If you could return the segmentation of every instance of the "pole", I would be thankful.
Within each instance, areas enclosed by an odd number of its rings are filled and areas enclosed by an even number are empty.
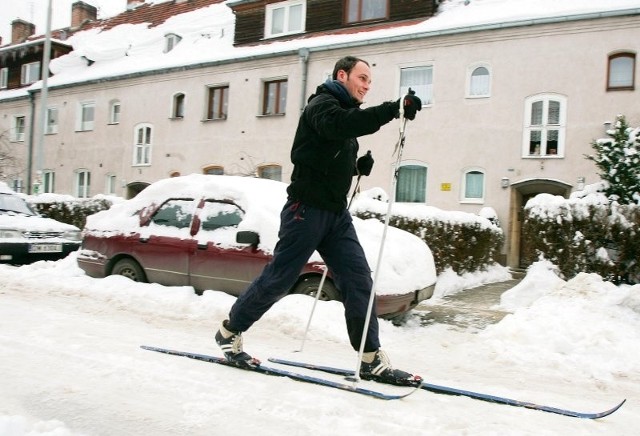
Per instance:
[[[364,352],[364,347],[368,332],[369,323],[370,323],[375,295],[375,291],[381,267],[387,231],[389,226],[389,222],[397,183],[399,168],[401,161],[405,138],[406,120],[404,116],[404,98],[401,99],[399,111],[400,117],[399,138],[395,148],[397,155],[396,161],[394,167],[394,172],[392,180],[392,184],[388,207],[385,219],[384,228],[380,244],[379,252],[373,281],[369,299],[367,312],[364,323],[363,332],[360,344],[355,372],[353,378],[348,378],[356,383],[360,381],[360,372],[362,360]],[[408,92],[411,93],[411,88]]]

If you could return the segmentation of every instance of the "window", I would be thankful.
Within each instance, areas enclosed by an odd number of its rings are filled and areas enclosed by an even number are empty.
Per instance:
[[[266,38],[290,34],[300,33],[305,30],[306,8],[306,0],[291,0],[283,2],[266,5],[265,34]]]
[[[172,33],[165,35],[165,45],[164,52],[166,53],[170,51],[180,42],[182,38],[180,36],[173,33]]]
[[[110,103],[109,108],[109,123],[112,124],[119,124],[120,119],[121,107],[120,101],[116,100],[112,100]]]
[[[264,84],[263,107],[262,115],[284,115],[286,110],[287,88],[287,79],[279,79],[281,80],[265,81]]]
[[[472,98],[489,97],[491,92],[491,80],[489,67],[485,65],[478,66],[472,66],[469,70],[467,97]]]
[[[608,65],[607,90],[633,90],[635,86],[634,80],[635,76],[635,62],[636,56],[632,53],[617,53],[619,54],[610,55]]]
[[[191,224],[192,218],[195,211],[195,204],[193,200],[189,199],[170,199],[165,202],[156,212],[151,219],[152,223],[157,225],[175,227],[179,229],[189,228]]]
[[[242,220],[245,213],[236,205],[228,202],[220,201],[207,200],[204,205],[200,213],[201,225],[201,229],[205,231],[213,231],[220,228],[231,227],[237,227]]]
[[[55,193],[55,172],[51,170],[43,170],[42,175],[42,184],[43,188],[42,193]]]
[[[258,177],[261,178],[274,180],[281,181],[282,179],[282,167],[279,165],[265,165],[258,168]]]
[[[355,23],[365,21],[388,18],[388,7],[389,3],[388,0],[346,0],[346,23]]]
[[[4,89],[8,87],[8,73],[9,69],[6,67],[4,68],[0,68],[0,89]]]
[[[206,120],[216,120],[227,119],[228,113],[228,109],[229,85],[224,85],[222,86],[213,86],[208,88],[208,99]]]
[[[433,103],[433,70],[431,66],[426,66],[424,67],[417,67],[401,68],[400,84],[400,95],[406,95],[410,87],[421,100],[424,105],[428,105]]]
[[[107,174],[105,177],[105,194],[110,195],[114,195],[116,194],[117,184],[117,179],[116,175],[112,174]]]
[[[172,118],[184,118],[185,108],[185,94],[179,93],[174,95],[173,99],[172,110]]]
[[[208,166],[203,169],[203,174],[212,175],[224,175],[224,168],[221,166]]]
[[[21,142],[25,140],[25,126],[26,120],[25,116],[15,116],[13,119],[13,125],[12,132],[13,130],[12,140],[17,142]]]
[[[89,131],[93,130],[94,126],[95,106],[95,102],[83,102],[79,104],[79,115],[77,123],[77,131]]]
[[[46,119],[45,134],[54,134],[58,133],[58,109],[54,107],[49,107],[51,108],[47,108],[46,115]]]
[[[152,125],[144,124],[136,127],[135,130],[134,146],[133,165],[150,165],[150,160],[152,144]]]
[[[21,85],[26,85],[31,84],[37,82],[40,78],[40,62],[38,61],[30,63],[26,64],[23,64],[21,70]]]
[[[76,196],[79,198],[88,198],[90,195],[90,172],[85,169],[80,169],[75,171],[75,186]]]
[[[484,196],[485,176],[483,171],[478,169],[471,169],[463,173],[463,183],[462,202],[481,203],[484,201]]]
[[[564,145],[566,114],[566,98],[562,96],[551,94],[544,94],[530,97],[525,100],[525,120],[523,146],[523,157],[539,157],[564,156]]]
[[[426,203],[426,197],[427,168],[424,165],[406,164],[400,167],[398,171],[398,177],[396,189],[396,202],[405,202]]]

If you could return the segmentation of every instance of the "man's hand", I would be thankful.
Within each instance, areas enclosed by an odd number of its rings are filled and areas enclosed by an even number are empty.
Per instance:
[[[369,176],[371,172],[374,162],[374,160],[371,154],[371,151],[368,151],[367,154],[357,159],[357,165],[356,163],[357,172],[359,176]]]
[[[418,110],[419,112],[422,107],[422,103],[420,98],[415,95],[415,91],[409,89],[408,94],[404,98],[403,102],[404,108],[404,117],[410,120],[414,120]]]

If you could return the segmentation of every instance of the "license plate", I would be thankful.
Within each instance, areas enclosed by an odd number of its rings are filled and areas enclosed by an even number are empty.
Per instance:
[[[49,253],[62,252],[62,244],[33,244],[29,246],[29,253]]]

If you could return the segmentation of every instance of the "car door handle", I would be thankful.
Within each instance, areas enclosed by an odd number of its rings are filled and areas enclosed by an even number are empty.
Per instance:
[[[149,240],[149,238],[147,237],[143,238],[139,238],[139,242],[143,243],[147,243]]]
[[[207,243],[198,243],[197,246],[198,249],[202,250],[206,250],[207,248]]]

